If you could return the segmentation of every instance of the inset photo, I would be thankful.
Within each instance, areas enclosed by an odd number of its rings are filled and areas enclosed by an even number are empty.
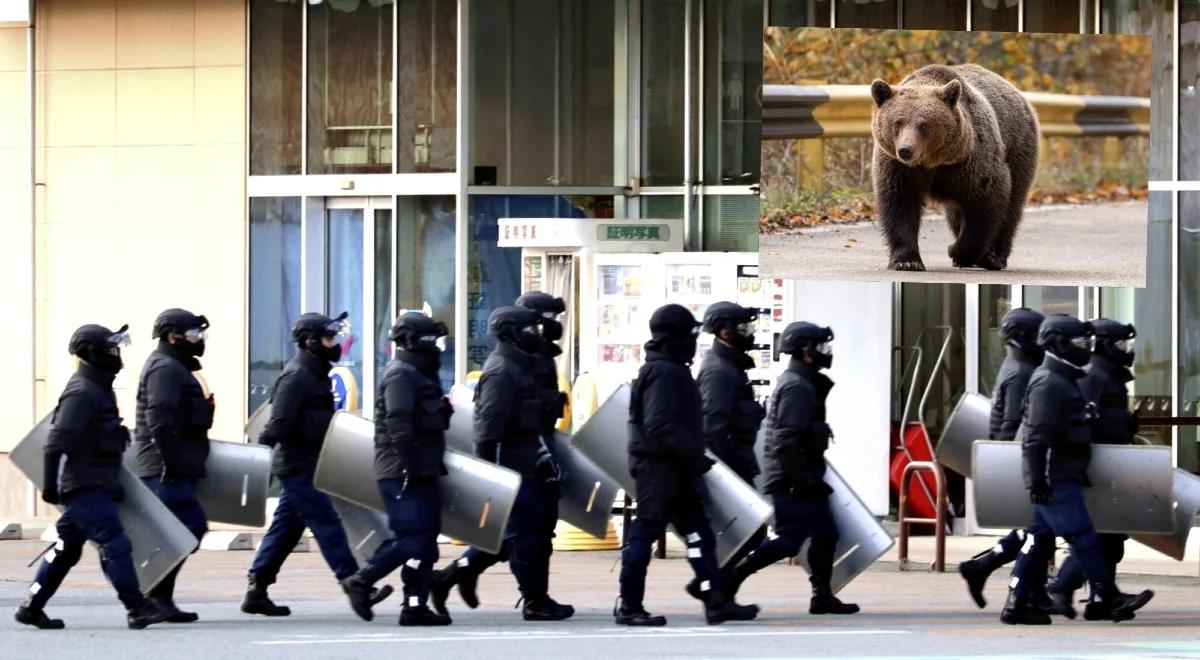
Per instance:
[[[764,276],[803,280],[940,282],[1125,287],[1145,287],[1151,104],[1151,39],[1143,36],[768,27],[764,39],[760,262]]]

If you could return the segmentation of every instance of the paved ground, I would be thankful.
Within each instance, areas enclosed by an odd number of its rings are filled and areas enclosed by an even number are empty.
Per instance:
[[[1159,596],[1134,622],[1117,624],[1056,621],[1052,627],[1013,629],[996,621],[1005,581],[998,575],[989,587],[989,608],[982,612],[969,603],[957,574],[901,573],[883,561],[850,585],[842,595],[863,605],[862,615],[835,619],[806,613],[807,583],[801,569],[777,564],[746,584],[743,600],[760,603],[764,610],[758,622],[705,626],[697,604],[681,591],[689,569],[679,556],[652,564],[647,605],[669,616],[670,626],[656,630],[617,629],[609,615],[616,588],[616,552],[556,553],[551,580],[556,597],[580,610],[574,620],[553,624],[526,624],[511,607],[516,598],[512,579],[502,565],[481,579],[482,608],[470,612],[454,602],[455,626],[438,630],[401,629],[395,625],[398,599],[379,606],[379,618],[368,624],[352,616],[317,553],[295,554],[271,594],[294,609],[291,617],[271,620],[244,616],[237,609],[250,552],[200,552],[191,560],[180,580],[178,601],[202,614],[200,623],[180,626],[160,625],[141,632],[125,630],[120,606],[100,574],[95,554],[90,549],[48,609],[68,622],[66,631],[37,631],[0,619],[0,654],[5,658],[209,658],[237,656],[255,658],[404,657],[543,658],[721,657],[725,658],[802,657],[1041,658],[1200,657],[1200,600],[1195,578],[1121,576],[1125,589],[1153,587]],[[0,607],[6,616],[21,601],[32,570],[24,566],[44,546],[38,541],[0,542]],[[457,548],[442,547],[443,557],[457,554]],[[914,557],[926,548],[914,544]],[[972,547],[987,543],[975,537]]]
[[[952,240],[942,216],[927,216],[922,223],[920,246],[927,271],[918,273],[887,271],[888,253],[881,234],[873,223],[812,228],[795,233],[760,235],[760,263],[763,276],[805,280],[862,281],[904,281],[1105,286],[1145,286],[1147,202],[1132,202],[1116,204],[1028,207],[1007,269],[999,272],[953,268],[946,251]]]

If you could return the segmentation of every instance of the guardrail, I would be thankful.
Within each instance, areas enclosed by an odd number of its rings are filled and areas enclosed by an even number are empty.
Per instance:
[[[869,85],[764,85],[762,96],[762,140],[799,140],[797,147],[800,163],[798,180],[803,188],[819,188],[824,172],[824,138],[871,137],[871,115],[873,103]],[[1036,92],[1023,92],[1038,114],[1043,138],[1096,136],[1106,138],[1102,158],[1105,165],[1117,165],[1120,159],[1120,138],[1150,135],[1150,99],[1140,97],[1070,95]]]

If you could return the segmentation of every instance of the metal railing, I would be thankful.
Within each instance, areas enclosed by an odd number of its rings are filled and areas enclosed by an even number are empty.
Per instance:
[[[941,468],[936,462],[928,461],[910,462],[905,468],[901,478],[898,513],[899,528],[898,543],[898,570],[911,570],[911,561],[908,556],[909,540],[908,526],[915,524],[935,525],[935,555],[930,567],[931,572],[945,572],[945,543],[947,508],[947,500],[945,476]],[[908,517],[909,491],[913,475],[919,471],[932,472],[935,478],[937,497],[935,518]]]

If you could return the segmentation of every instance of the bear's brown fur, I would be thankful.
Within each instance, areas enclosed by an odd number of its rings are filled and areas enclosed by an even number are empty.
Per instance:
[[[948,251],[954,266],[1005,269],[1039,161],[1039,124],[1034,110],[1021,93],[1004,78],[975,64],[951,66],[929,65],[909,74],[896,88],[877,78],[870,87],[874,102],[872,130],[874,138],[873,173],[878,221],[890,248],[890,270],[925,270],[918,244],[922,205],[929,201],[942,207],[955,240]]]

